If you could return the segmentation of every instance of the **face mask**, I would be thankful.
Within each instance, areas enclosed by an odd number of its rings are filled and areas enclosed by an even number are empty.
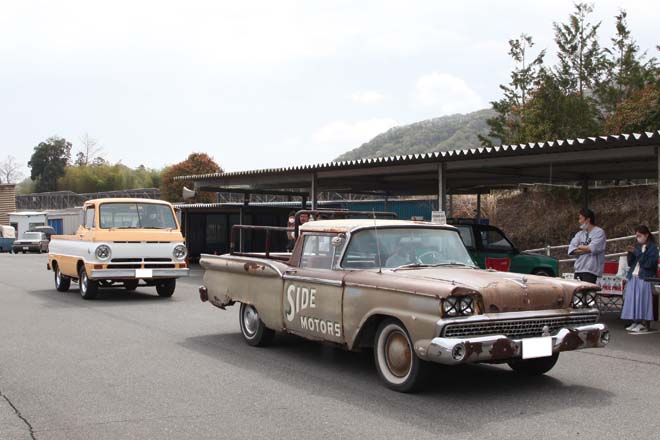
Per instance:
[[[640,244],[645,244],[646,242],[646,238],[644,237],[637,237],[637,242]]]
[[[580,228],[581,230],[585,230],[587,228],[587,224],[585,222],[584,224],[580,224]]]

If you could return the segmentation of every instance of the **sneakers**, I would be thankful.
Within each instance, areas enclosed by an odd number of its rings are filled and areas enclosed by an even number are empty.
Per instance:
[[[630,330],[629,331],[633,333],[637,333],[648,332],[648,328],[642,324],[638,324]]]
[[[626,327],[625,330],[628,331],[634,331],[632,330],[640,325],[641,324],[637,323],[633,322],[633,323]]]

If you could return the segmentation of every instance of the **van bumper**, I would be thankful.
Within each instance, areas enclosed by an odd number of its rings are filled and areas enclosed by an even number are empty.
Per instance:
[[[89,279],[102,279],[106,280],[119,279],[142,279],[165,278],[176,278],[189,276],[189,268],[156,268],[152,269],[96,269],[92,270]]]

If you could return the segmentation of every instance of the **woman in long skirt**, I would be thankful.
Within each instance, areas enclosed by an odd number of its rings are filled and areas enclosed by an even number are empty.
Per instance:
[[[624,303],[621,318],[625,320],[631,320],[634,322],[625,329],[635,333],[649,331],[650,323],[653,319],[652,297],[653,285],[647,279],[657,277],[659,252],[649,228],[641,224],[636,230],[637,245],[629,247],[627,256],[629,268],[627,277],[628,281],[624,293]]]

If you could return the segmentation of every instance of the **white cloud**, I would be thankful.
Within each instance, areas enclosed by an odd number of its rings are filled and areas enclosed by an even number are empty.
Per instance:
[[[381,93],[374,91],[364,90],[366,91],[359,91],[352,94],[351,98],[354,102],[362,104],[373,104],[381,102],[387,98]]]
[[[481,108],[486,105],[478,94],[461,78],[449,74],[435,72],[421,77],[416,81],[415,88],[413,95],[414,103],[419,106],[432,109],[438,116],[455,113],[461,113],[473,111]]]
[[[347,149],[354,148],[370,140],[377,135],[398,124],[393,118],[373,118],[354,122],[338,121],[332,122],[322,127],[312,135],[312,139],[316,144],[333,145],[342,144]]]

